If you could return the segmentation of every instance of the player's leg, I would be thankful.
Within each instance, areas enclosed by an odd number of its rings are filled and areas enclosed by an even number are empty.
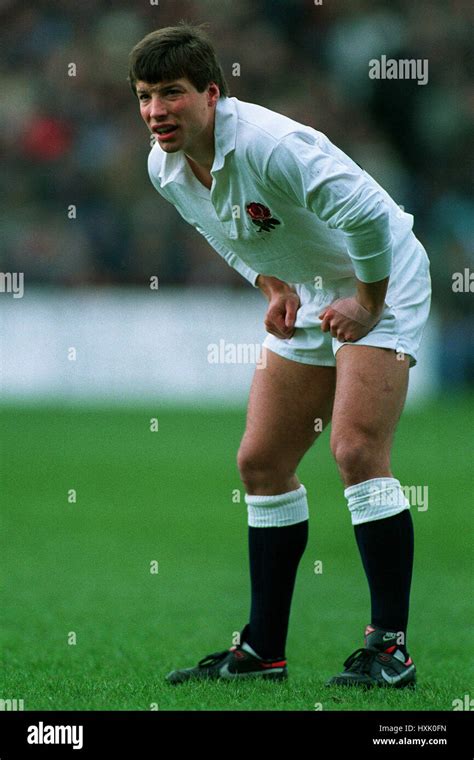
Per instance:
[[[400,357],[394,350],[369,346],[344,344],[336,353],[337,379],[331,434],[331,448],[346,488],[369,479],[379,477],[391,477],[390,458],[394,432],[405,402],[408,385],[409,360],[407,356]]]
[[[301,459],[330,419],[335,387],[335,368],[304,364],[286,359],[271,351],[266,351],[267,367],[255,371],[249,399],[246,428],[238,455],[239,468],[246,493],[245,499],[248,506],[248,538],[252,597],[249,624],[244,630],[245,641],[261,658],[277,661],[284,659],[292,595],[299,562],[306,546],[308,534],[308,508],[305,488],[296,477],[296,469]]]
[[[414,667],[408,657],[405,642],[413,559],[413,526],[407,500],[391,471],[390,458],[394,432],[405,402],[408,383],[409,362],[407,355],[402,361],[396,351],[375,347],[345,344],[337,351],[337,381],[332,423],[331,447],[344,483],[357,542],[370,588],[372,617],[367,631],[365,661],[357,657],[344,673],[332,679],[330,683],[392,684],[398,687],[414,683]],[[383,650],[385,659],[377,660],[372,650]]]
[[[240,646],[204,657],[196,667],[172,671],[166,678],[171,685],[198,678],[234,678],[248,675],[279,679],[287,676],[284,652],[293,590],[298,564],[306,546],[308,533],[308,509],[305,487],[299,483],[295,473],[299,462],[330,419],[334,396],[336,370],[334,366],[315,366],[289,360],[264,347],[266,367],[255,370],[249,398],[246,428],[238,454],[238,462],[242,480],[245,485],[249,519],[249,550],[252,597],[251,601],[250,622],[242,629]]]
[[[300,460],[330,420],[334,398],[336,375],[335,367],[318,366],[291,361],[265,348],[265,368],[255,370],[248,400],[246,427],[237,457],[241,478],[248,492],[263,495],[270,495],[296,489],[300,485],[295,473]]]

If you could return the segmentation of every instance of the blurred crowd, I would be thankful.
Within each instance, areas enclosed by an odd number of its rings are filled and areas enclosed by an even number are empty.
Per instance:
[[[473,333],[473,294],[452,291],[452,274],[474,269],[472,176],[474,96],[474,60],[472,54],[474,10],[471,0],[287,0],[115,0],[80,0],[36,0],[30,3],[1,0],[0,147],[3,165],[0,270],[25,272],[25,282],[67,285],[131,283],[142,284],[156,274],[161,284],[246,286],[245,281],[225,265],[203,240],[152,187],[145,169],[150,136],[139,116],[138,105],[126,81],[128,56],[132,46],[151,30],[185,19],[197,23],[207,21],[233,97],[274,109],[323,132],[371,174],[415,217],[415,230],[431,257],[435,300],[446,334],[448,357],[443,371],[451,381],[462,383],[474,374],[471,355],[449,335],[460,322]],[[370,80],[369,60],[379,57],[428,59],[429,82],[422,86],[414,80]],[[240,76],[232,76],[234,62],[240,64]]]

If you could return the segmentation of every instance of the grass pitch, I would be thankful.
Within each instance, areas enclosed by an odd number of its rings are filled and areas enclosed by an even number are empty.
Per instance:
[[[290,679],[284,683],[203,683],[170,687],[163,678],[172,668],[193,666],[207,653],[230,647],[232,634],[241,630],[248,618],[249,598],[246,508],[234,458],[244,426],[244,412],[160,408],[159,404],[138,410],[4,407],[0,415],[2,431],[2,650],[1,699],[24,699],[24,710],[453,710],[453,701],[473,691],[472,667],[467,654],[473,647],[469,590],[472,586],[472,476],[469,463],[471,398],[444,399],[418,411],[406,410],[398,429],[393,460],[394,473],[404,485],[428,486],[429,503],[426,512],[414,508],[416,552],[408,646],[418,668],[419,685],[414,692],[383,690],[366,692],[324,687],[325,679],[342,669],[342,660],[363,643],[362,632],[369,619],[368,591],[337,471],[329,452],[327,431],[308,454],[298,472],[310,499],[310,537],[297,577],[287,648]],[[158,418],[159,431],[150,432],[150,418]],[[322,561],[322,573],[314,573],[315,561]]]

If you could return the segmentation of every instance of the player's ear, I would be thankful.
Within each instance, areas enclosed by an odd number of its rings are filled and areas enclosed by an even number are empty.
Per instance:
[[[218,100],[220,96],[220,92],[219,88],[217,84],[213,82],[211,82],[208,86],[208,104],[211,105]]]

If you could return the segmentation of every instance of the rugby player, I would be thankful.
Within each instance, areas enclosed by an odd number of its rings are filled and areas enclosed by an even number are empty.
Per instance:
[[[231,97],[212,44],[202,27],[183,23],[151,32],[133,48],[129,60],[129,83],[138,100],[141,117],[156,140],[149,154],[148,169],[152,184],[233,268],[263,293],[268,302],[264,324],[268,334],[264,340],[266,368],[255,371],[249,398],[246,427],[237,458],[247,506],[251,602],[248,622],[243,626],[238,644],[202,658],[197,665],[173,670],[166,678],[171,685],[204,678],[219,679],[260,678],[280,680],[287,677],[286,643],[295,575],[308,538],[308,494],[296,474],[298,463],[330,421],[330,446],[340,472],[355,537],[370,590],[371,614],[363,646],[346,658],[342,670],[327,681],[328,685],[401,688],[416,684],[416,669],[406,645],[414,540],[410,505],[391,469],[390,456],[394,432],[405,402],[410,367],[415,364],[430,305],[429,261],[425,249],[413,233],[413,216],[403,211],[372,177],[319,131],[266,108]]]

